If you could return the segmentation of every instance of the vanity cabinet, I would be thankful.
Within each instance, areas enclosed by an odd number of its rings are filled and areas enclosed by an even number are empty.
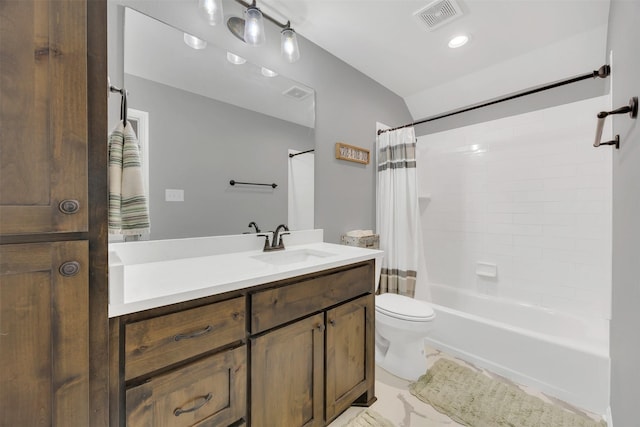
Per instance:
[[[252,336],[250,340],[251,364],[251,427],[285,426],[292,427],[309,427],[326,425],[348,407],[354,404],[370,405],[374,400],[374,281],[373,262],[352,265],[341,270],[250,294]]]
[[[116,317],[110,320],[111,348],[111,418],[113,426],[224,426],[245,424],[254,427],[325,427],[350,405],[368,406],[374,402],[374,261],[370,260],[212,296]]]

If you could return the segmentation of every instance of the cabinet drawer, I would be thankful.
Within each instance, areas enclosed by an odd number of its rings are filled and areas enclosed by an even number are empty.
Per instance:
[[[176,313],[149,319],[125,325],[125,379],[128,380],[200,354],[243,339],[245,335],[245,300],[243,296],[233,299]]]
[[[346,270],[263,291],[251,295],[251,333],[255,334],[272,328],[276,326],[324,309],[349,299],[374,291],[374,265],[372,261],[366,264],[361,264],[353,268]]]
[[[244,417],[246,412],[246,345],[238,348],[220,353],[171,372],[154,377],[149,381],[126,391],[126,418],[128,427],[148,426],[153,427],[210,426],[228,425]]]

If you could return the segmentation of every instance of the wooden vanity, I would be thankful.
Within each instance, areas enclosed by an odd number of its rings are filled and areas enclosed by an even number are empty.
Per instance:
[[[229,426],[243,425],[272,427],[325,426],[352,404],[367,406],[374,402],[374,259],[193,300],[110,318],[110,394],[112,426]]]

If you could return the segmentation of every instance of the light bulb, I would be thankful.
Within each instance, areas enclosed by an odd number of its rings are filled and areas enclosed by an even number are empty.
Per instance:
[[[207,20],[208,24],[213,26],[221,23],[223,18],[223,9],[221,0],[199,0],[198,5]]]
[[[294,30],[288,27],[281,31],[281,51],[282,55],[287,61],[291,63],[295,62],[300,59],[300,54],[298,46],[296,34]]]
[[[194,36],[187,33],[184,33],[183,39],[185,43],[186,44],[190,47],[194,49],[199,50],[203,49],[207,46],[207,42]]]
[[[261,11],[256,6],[250,6],[245,12],[245,18],[244,39],[246,43],[252,46],[259,46],[265,42],[264,21]]]

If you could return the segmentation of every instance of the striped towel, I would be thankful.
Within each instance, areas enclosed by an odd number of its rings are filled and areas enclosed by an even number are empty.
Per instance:
[[[139,144],[132,127],[128,122],[126,128],[121,121],[109,136],[109,201],[108,224],[109,234],[138,235],[149,231],[149,212],[147,200],[144,190],[141,168]]]

